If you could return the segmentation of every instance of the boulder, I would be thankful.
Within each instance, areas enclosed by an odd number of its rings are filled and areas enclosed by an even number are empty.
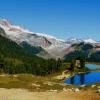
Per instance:
[[[92,88],[96,87],[96,85],[91,85]]]
[[[63,88],[63,91],[66,92],[68,90],[65,88]]]
[[[74,92],[79,92],[80,91],[77,87],[75,90],[74,88]]]

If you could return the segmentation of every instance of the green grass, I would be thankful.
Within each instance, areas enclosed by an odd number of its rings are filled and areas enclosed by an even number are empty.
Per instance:
[[[56,75],[50,75],[45,77],[35,76],[34,76],[30,74],[20,74],[16,75],[6,75],[4,76],[0,75],[0,88],[8,88],[8,89],[12,88],[16,88],[27,89],[31,91],[46,91],[51,89],[56,90],[60,90],[58,91],[63,90],[64,87],[69,88],[73,87],[75,86],[69,85],[70,86],[65,85],[67,86],[62,86],[61,83],[63,84],[64,82],[60,80],[60,81],[55,79],[54,76]],[[54,85],[43,84],[47,82],[50,82]],[[41,86],[37,87],[33,85],[32,86],[32,82],[34,84],[40,85]]]
[[[58,80],[53,77],[55,77],[59,75],[61,75],[62,71],[60,72],[48,75],[44,77],[40,76],[35,76],[31,74],[25,74],[9,75],[5,75],[4,73],[4,77],[1,73],[0,78],[0,88],[18,88],[27,89],[31,91],[46,91],[52,89],[61,91],[59,90],[63,90],[64,87],[68,88],[72,88],[77,87],[81,89],[86,89],[91,88],[91,85],[87,86],[83,88],[78,87],[78,86],[73,85],[69,85],[63,86],[59,84],[63,83],[62,84],[64,83],[63,80]],[[51,86],[47,84],[43,84],[46,82],[56,83]],[[37,86],[32,85],[32,83],[35,84],[40,85],[40,87],[35,87]],[[67,67],[71,64],[66,64],[66,68]],[[94,70],[96,71],[100,71],[99,68],[98,70]],[[100,85],[100,83],[97,84]],[[84,72],[84,69],[83,70]],[[85,70],[86,72],[86,69]]]
[[[54,82],[54,79],[49,76],[47,77],[34,76],[29,74],[18,74],[17,77],[14,77],[14,75],[10,75],[0,76],[0,88],[23,88],[31,90],[34,90],[32,91],[36,90],[37,87],[36,86],[32,86],[32,83],[40,85],[40,89],[42,90],[46,90],[54,87],[50,86],[49,87],[46,83],[45,85],[42,83],[47,82]]]

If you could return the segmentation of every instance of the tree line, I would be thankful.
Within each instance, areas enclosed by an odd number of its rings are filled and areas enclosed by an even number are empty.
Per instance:
[[[42,60],[41,62],[31,63],[22,63],[24,64],[20,63],[18,65],[16,60],[14,63],[14,59],[10,60],[10,62],[8,62],[4,61],[0,56],[0,71],[1,73],[14,74],[26,73],[31,74],[44,76],[50,74],[57,72],[63,69],[63,65],[61,59],[56,60],[54,59]]]
[[[16,43],[0,35],[0,72],[2,72],[10,74],[26,73],[28,73],[38,75],[40,75],[44,76],[42,75],[46,76],[45,75],[53,73],[59,71],[63,68],[62,65],[63,67],[62,60],[60,59],[56,60],[54,59],[50,59],[46,60],[35,55],[30,53],[26,50],[20,46]]]

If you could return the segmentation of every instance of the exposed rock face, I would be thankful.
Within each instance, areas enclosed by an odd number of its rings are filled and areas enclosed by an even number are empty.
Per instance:
[[[9,39],[13,40],[14,41],[18,44],[24,43],[23,42],[23,41],[30,45],[30,46],[34,46],[43,48],[47,53],[48,51],[48,54],[43,51],[37,55],[45,58],[51,58],[51,57],[55,58],[59,58],[63,57],[64,53],[62,55],[62,51],[66,48],[70,46],[70,45],[65,42],[66,41],[61,40],[49,35],[42,33],[35,33],[23,28],[22,27],[11,24],[10,22],[4,19],[2,20],[1,18],[0,23],[0,27],[2,27],[5,31]],[[47,57],[44,57],[45,56]]]
[[[11,25],[11,24],[8,20],[4,19],[1,19],[0,22],[1,25],[6,27],[10,27]]]
[[[5,36],[6,34],[3,28],[0,27],[0,35]]]
[[[80,48],[81,45],[80,45],[76,47],[74,44],[78,44],[77,45],[81,43],[82,42],[86,43],[87,44],[93,45],[93,47],[92,51],[95,52],[100,51],[100,47],[99,43],[95,43],[97,42],[91,39],[87,39],[83,40],[75,38],[71,38],[69,39],[65,42],[64,40],[58,39],[55,37],[42,33],[37,33],[30,31],[29,30],[19,26],[15,25],[14,25],[7,20],[5,19],[1,19],[0,22],[0,34],[7,37],[8,38],[12,40],[18,44],[20,45],[21,44],[24,42],[29,45],[30,45],[31,48],[29,49],[32,49],[32,47],[41,47],[42,49],[41,48],[42,52],[41,50],[37,55],[44,58],[57,58],[55,59],[59,58],[63,58],[66,55],[72,52],[73,52],[79,48]],[[86,51],[84,52],[86,52],[90,51],[88,50]]]

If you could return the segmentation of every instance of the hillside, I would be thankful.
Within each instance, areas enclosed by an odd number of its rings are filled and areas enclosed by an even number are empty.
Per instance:
[[[33,46],[24,41],[19,44],[19,45],[30,53],[33,54],[37,55],[38,56],[46,59],[49,58],[53,58],[49,53],[45,51],[42,47],[38,46]],[[44,55],[45,55],[45,56],[44,57]]]
[[[57,38],[53,36],[49,35],[45,33],[41,33],[33,32],[28,29],[24,28],[19,25],[16,25],[5,19],[0,19],[0,26],[2,29],[0,31],[4,31],[2,35],[8,37],[6,38],[10,39],[16,43],[24,49],[32,54],[34,54],[38,56],[46,59],[50,59],[51,58],[56,59],[61,58],[61,59],[65,56],[73,52],[78,48],[80,48],[80,46],[78,47],[78,43],[79,45],[82,41],[83,42],[87,45],[85,45],[80,49],[85,52],[86,56],[88,52],[89,56],[91,52],[91,50],[86,50],[84,49],[88,49],[89,45],[94,45],[98,43],[94,40],[90,38],[84,39],[80,39],[73,37],[75,38],[70,38],[65,41]],[[100,51],[100,48],[95,48],[96,51]],[[77,45],[77,47],[72,45],[75,44]]]
[[[64,50],[62,49],[69,47],[64,40],[58,39],[56,37],[49,35],[45,33],[38,33],[30,31],[29,30],[19,26],[20,25],[15,25],[8,21],[9,20],[4,19],[0,19],[0,26],[5,32],[6,33],[6,37],[12,40],[18,44],[19,44],[19,45],[24,43],[24,47],[22,44],[22,47],[26,48],[27,45],[28,47],[28,51],[31,51],[31,54],[32,52],[33,54],[35,50],[35,53],[37,53],[38,56],[48,59],[49,58],[60,58],[62,57],[61,52],[62,51]],[[36,49],[34,50],[32,49]],[[38,47],[40,48],[37,48]],[[40,52],[37,52],[38,51]]]
[[[38,57],[34,55],[29,54],[29,53],[22,48],[14,42],[0,35],[0,60],[4,60],[0,63],[4,63],[2,64],[9,66],[7,65],[12,66],[13,66],[17,67],[27,65],[28,66],[34,63],[38,63],[40,60],[40,63],[43,59]]]
[[[64,56],[64,60],[66,61],[70,61],[74,58],[76,58],[81,55],[82,57],[83,55],[86,59],[86,61],[99,62],[100,62],[100,48],[99,43],[95,43],[95,44],[80,42],[82,43],[74,44],[69,48],[73,48],[75,49],[71,52],[70,52]]]
[[[37,56],[33,54],[28,52],[28,51],[21,47],[16,43],[11,40],[6,38],[6,37],[0,35],[0,72],[11,73],[9,74],[16,73],[30,73],[38,75],[42,75],[49,74],[49,73],[54,72],[58,70],[58,67],[60,67],[60,65],[54,65],[58,62],[57,61],[52,59],[53,60],[44,60],[43,58],[37,57]]]

